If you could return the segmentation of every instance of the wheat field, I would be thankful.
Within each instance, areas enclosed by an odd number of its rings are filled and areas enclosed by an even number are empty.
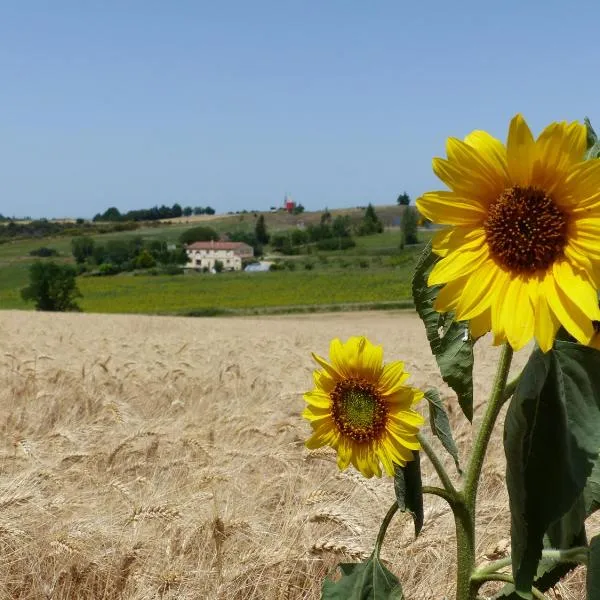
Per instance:
[[[462,456],[468,452],[472,432],[440,378],[418,318],[412,313],[360,313],[283,317],[212,319],[51,313],[0,312],[0,428],[0,599],[183,599],[250,600],[318,599],[322,579],[338,562],[357,560],[370,554],[380,521],[394,498],[391,480],[366,480],[351,470],[339,474],[330,451],[308,453],[302,444],[310,429],[301,418],[303,392],[311,387],[311,350],[326,355],[330,338],[363,334],[384,345],[387,360],[404,358],[413,384],[421,387],[438,386],[447,400]],[[416,541],[410,517],[399,514],[389,529],[381,556],[404,585],[407,600],[451,600],[454,563],[453,520],[445,504],[439,498],[426,497],[424,530]],[[481,562],[507,555],[508,521],[501,434],[498,429],[482,480],[477,555]],[[497,352],[486,339],[477,345],[476,386],[477,417],[490,385]],[[584,575],[580,570],[549,595],[552,599],[577,600],[583,598]],[[429,465],[423,459],[424,484],[437,484]],[[527,353],[518,353],[515,364],[523,364]]]

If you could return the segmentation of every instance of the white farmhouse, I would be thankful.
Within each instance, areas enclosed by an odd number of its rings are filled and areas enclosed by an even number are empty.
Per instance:
[[[253,258],[253,248],[249,245],[242,242],[233,242],[208,241],[204,242],[195,242],[187,246],[186,249],[188,260],[186,268],[198,270],[206,269],[213,270],[216,261],[220,261],[223,265],[224,270],[242,270],[242,260]]]

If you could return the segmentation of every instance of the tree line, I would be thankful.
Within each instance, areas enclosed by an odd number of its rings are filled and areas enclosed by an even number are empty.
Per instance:
[[[205,207],[198,206],[193,208],[190,206],[183,208],[180,204],[176,203],[169,207],[165,205],[157,206],[145,209],[130,210],[122,214],[117,207],[110,207],[103,213],[96,214],[93,218],[93,222],[98,222],[149,221],[153,221],[195,215],[212,215],[216,213],[215,209],[209,206]]]

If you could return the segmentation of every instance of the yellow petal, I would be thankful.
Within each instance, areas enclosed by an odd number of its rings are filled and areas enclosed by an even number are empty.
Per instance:
[[[557,284],[573,303],[577,305],[583,313],[587,315],[590,320],[600,320],[600,311],[598,307],[598,294],[596,289],[592,285],[582,270],[575,270],[569,261],[564,260],[559,262],[554,263],[553,268],[554,277]]]
[[[400,361],[394,361],[385,365],[379,379],[378,388],[383,395],[391,395],[404,386],[404,384],[409,377],[409,374],[404,371],[404,362]]]
[[[459,301],[465,285],[469,278],[466,276],[451,281],[445,284],[438,294],[434,302],[434,308],[437,312],[444,313],[454,311]]]
[[[562,197],[565,180],[572,167],[583,160],[587,142],[586,126],[576,122],[570,124],[563,123],[553,123],[544,129],[536,143],[536,159],[533,169],[532,179],[534,184],[545,190],[547,194],[554,195],[555,190]]]
[[[505,330],[503,320],[504,299],[511,280],[509,273],[505,271],[501,272],[494,282],[494,287],[491,293],[492,298],[491,315],[492,330],[494,334],[494,344],[497,345],[505,341]]]
[[[500,276],[501,271],[492,260],[487,260],[475,271],[471,273],[465,284],[456,309],[456,319],[462,321],[469,320],[485,311],[490,306],[492,297],[490,293],[496,278]]]
[[[535,312],[534,334],[538,344],[543,353],[547,352],[552,348],[556,334],[560,326],[560,324],[551,310],[544,294],[538,294]]]
[[[454,192],[440,191],[438,192],[429,192],[417,199],[416,204],[417,208],[421,214],[435,223],[451,225],[478,225],[482,223],[487,215],[485,209],[479,201],[459,197]]]
[[[570,298],[568,294],[565,294],[556,282],[554,276],[547,276],[544,280],[543,287],[549,305],[554,314],[557,319],[573,337],[583,344],[588,344],[594,332],[591,320]]]
[[[464,141],[471,146],[478,150],[482,157],[495,172],[501,183],[503,189],[511,186],[508,172],[506,148],[502,142],[484,131],[476,130],[466,136]]]
[[[510,124],[507,145],[507,160],[509,173],[513,184],[524,186],[528,186],[531,182],[533,164],[536,157],[536,149],[534,140],[528,125],[519,113],[512,120]]]
[[[491,309],[488,307],[485,311],[474,317],[470,319],[469,324],[470,328],[471,336],[476,339],[483,336],[491,330]]]
[[[590,347],[600,350],[600,331],[599,333],[595,333],[590,342]]]
[[[439,158],[434,158],[432,162],[434,172],[457,196],[477,200],[485,207],[497,196],[495,183],[477,173],[470,170],[468,165],[463,165],[459,163]]]
[[[349,465],[351,460],[353,447],[352,445],[352,441],[342,437],[337,447],[338,456],[337,461],[338,468],[341,470],[345,470]]]
[[[482,153],[474,146],[454,138],[450,137],[447,141],[446,148],[449,161],[455,164],[459,164],[471,173],[486,182],[487,191],[491,199],[499,195],[506,187],[508,180],[503,172],[502,165],[499,169],[496,163],[488,161],[488,155]]]
[[[457,278],[468,274],[475,270],[489,257],[489,249],[485,245],[473,251],[455,251],[439,261],[432,270],[428,278],[428,286],[442,284]]]
[[[391,454],[387,451],[386,445],[380,442],[375,448],[375,452],[383,467],[387,475],[391,477],[395,476],[395,469]]]
[[[475,250],[481,247],[486,241],[485,230],[480,227],[470,227],[456,226],[437,232],[432,239],[432,248],[435,253],[443,257],[447,256],[450,251],[459,250]]]
[[[310,449],[315,449],[324,446],[330,446],[335,447],[339,440],[340,435],[333,423],[333,421],[330,423],[325,423],[315,429],[312,436],[305,442],[305,446]]]
[[[370,381],[376,381],[379,377],[383,368],[383,347],[372,344],[368,339],[363,336],[354,336],[349,338],[347,342],[343,344],[337,339],[332,341],[330,350],[331,360],[336,370],[341,373],[344,377],[360,377],[365,378]]]
[[[336,380],[340,379],[340,375],[333,366],[328,363],[325,359],[314,353],[312,353],[313,359],[323,368],[325,372],[331,379]]]
[[[325,408],[329,408],[331,404],[331,400],[329,395],[324,393],[319,390],[314,390],[304,394],[304,399],[308,404],[316,407]]]
[[[526,278],[522,277],[515,277],[510,282],[503,300],[502,319],[504,331],[512,348],[516,351],[520,350],[524,346],[532,339],[534,331],[534,311],[531,302]]]
[[[589,160],[577,164],[571,169],[564,186],[564,192],[554,198],[559,205],[565,205],[570,207],[575,214],[584,213],[593,211],[597,214],[597,207],[600,200],[600,160]]]

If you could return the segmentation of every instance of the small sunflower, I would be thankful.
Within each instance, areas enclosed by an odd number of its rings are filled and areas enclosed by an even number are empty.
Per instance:
[[[589,344],[594,334],[593,321],[600,321],[597,294],[600,283],[600,160],[583,161],[586,148],[586,127],[578,123],[552,123],[535,140],[521,114],[511,121],[506,145],[483,131],[474,131],[462,141],[450,137],[447,142],[447,159],[434,158],[433,171],[451,190],[426,193],[416,201],[419,212],[433,222],[450,226],[433,237],[433,251],[442,257],[430,273],[428,285],[443,285],[434,308],[440,312],[454,311],[458,320],[468,320],[475,338],[491,330],[497,344],[507,341],[517,351],[535,337],[543,352],[549,350],[561,325],[582,344]]]
[[[404,370],[404,362],[398,361],[383,365],[383,347],[374,345],[364,337],[352,337],[344,344],[338,339],[332,340],[330,347],[330,362],[313,353],[313,358],[323,368],[313,372],[315,388],[303,396],[308,404],[302,415],[309,420],[314,431],[306,443],[307,447],[313,449],[326,445],[335,448],[338,454],[338,467],[343,471],[350,463],[366,477],[381,476],[381,466],[390,477],[394,475],[394,465],[403,466],[414,458],[413,452],[421,448],[416,436],[425,419],[412,408],[423,396],[423,392],[404,384],[409,376]]]

